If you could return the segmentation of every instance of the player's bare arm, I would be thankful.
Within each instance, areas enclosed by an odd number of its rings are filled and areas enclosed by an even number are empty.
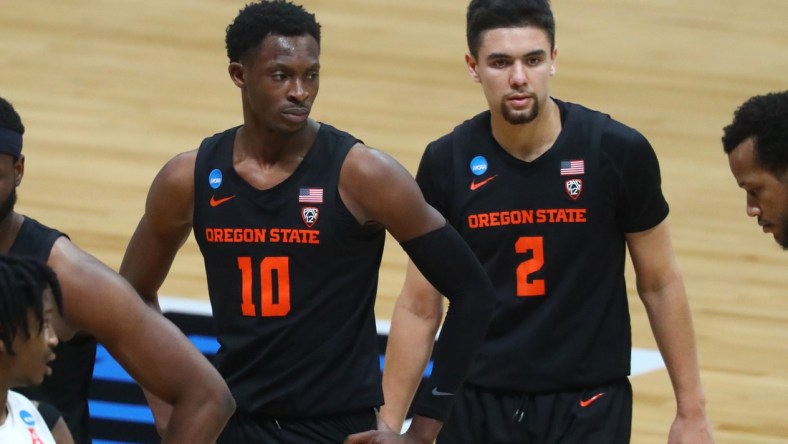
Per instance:
[[[701,383],[693,324],[682,277],[671,244],[668,222],[665,220],[654,228],[640,233],[628,233],[626,237],[636,275],[638,292],[645,306],[655,338],[664,360],[672,383],[677,403],[677,415],[670,432],[668,443],[690,442],[697,443],[713,443],[712,429],[707,417],[704,392]]]
[[[399,163],[384,153],[358,145],[350,151],[343,166],[340,178],[340,196],[361,224],[376,223],[382,225],[399,241],[408,255],[429,281],[453,302],[442,336],[442,340],[436,349],[433,379],[436,386],[431,393],[422,394],[414,405],[414,419],[406,435],[400,438],[407,442],[432,442],[440,429],[451,404],[451,396],[438,396],[433,393],[453,393],[458,388],[485,333],[494,305],[492,284],[467,245],[437,210],[428,205],[412,176]],[[383,429],[377,435],[351,436],[349,442],[385,442],[396,434]],[[423,371],[421,363],[417,360],[400,363],[407,368],[403,372],[409,375]],[[420,353],[430,354],[432,341],[422,341]],[[403,399],[412,397],[409,393],[403,393]]]
[[[72,329],[85,331],[95,336],[140,385],[173,406],[172,416],[163,442],[182,443],[213,443],[234,410],[234,402],[228,388],[217,371],[173,324],[145,305],[131,286],[120,276],[62,236],[55,244],[48,263],[59,276],[63,292],[64,306],[63,319]]]
[[[445,225],[445,220],[440,214],[426,203],[421,192],[409,172],[390,156],[378,150],[357,143],[348,154],[341,171],[339,190],[343,201],[361,224],[377,223],[383,226],[399,241],[405,241],[422,235]]]
[[[191,230],[194,201],[194,167],[197,151],[190,151],[179,155],[170,160],[160,171],[152,183],[146,201],[145,211],[127,247],[120,269],[120,274],[125,277],[148,303],[158,309],[158,301],[157,292],[167,276],[177,252],[187,239]]]
[[[391,332],[388,338],[386,352],[386,363],[383,373],[383,389],[386,402],[380,409],[380,418],[390,427],[395,430],[400,430],[432,352],[435,338],[443,316],[442,296],[426,279],[410,260],[408,262],[403,287],[396,302],[391,322]]]
[[[196,150],[177,155],[162,167],[151,185],[146,202],[145,213],[141,219],[127,247],[120,269],[120,274],[128,280],[148,305],[159,311],[158,292],[168,273],[176,254],[190,233],[193,204],[193,175]],[[162,436],[166,434],[172,407],[146,390],[143,390],[153,413],[157,431]]]

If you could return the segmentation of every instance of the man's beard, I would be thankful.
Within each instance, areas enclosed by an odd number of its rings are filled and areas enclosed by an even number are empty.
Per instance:
[[[0,222],[5,221],[12,212],[13,212],[17,198],[16,187],[14,188],[7,198],[4,201],[0,202]]]
[[[784,251],[788,251],[788,215],[787,215],[781,219],[781,233],[782,239],[776,239],[777,243],[781,246]]]
[[[505,99],[501,106],[502,115],[507,122],[513,125],[520,125],[529,123],[537,117],[540,111],[539,105],[538,101],[534,100],[532,108],[526,111],[518,111],[516,112],[506,105]]]

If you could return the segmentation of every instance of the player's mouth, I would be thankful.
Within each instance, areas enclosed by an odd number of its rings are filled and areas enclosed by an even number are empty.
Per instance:
[[[47,358],[45,368],[45,372],[46,376],[51,376],[53,372],[52,368],[49,364],[55,360],[56,356],[54,353],[51,353],[49,357]]]
[[[294,122],[302,122],[307,120],[309,116],[310,112],[309,108],[303,107],[292,107],[285,109],[282,113],[285,117],[287,119]]]
[[[527,94],[517,93],[515,94],[511,94],[507,96],[506,100],[509,104],[515,108],[524,108],[528,106],[533,100],[533,96]]]

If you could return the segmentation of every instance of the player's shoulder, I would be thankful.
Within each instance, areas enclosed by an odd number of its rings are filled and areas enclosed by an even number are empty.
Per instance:
[[[567,125],[573,127],[589,123],[601,126],[601,145],[603,149],[611,150],[622,149],[636,149],[650,146],[648,140],[640,131],[605,112],[588,107],[580,104],[562,101],[554,99],[565,112]]]
[[[35,408],[31,400],[22,394],[13,390],[8,390],[8,394],[7,397],[10,404],[18,406],[22,406],[30,408]]]
[[[343,161],[341,170],[340,183],[346,182],[348,176],[355,177],[383,177],[392,171],[405,169],[394,157],[379,149],[367,145],[360,141],[356,141],[350,148],[347,155]]]
[[[183,185],[188,187],[193,181],[198,149],[182,152],[175,155],[166,162],[161,169],[154,180],[154,184],[158,186],[171,187]]]
[[[454,127],[450,132],[446,133],[428,144],[427,150],[435,152],[443,152],[447,155],[455,151],[457,146],[476,137],[490,132],[490,128],[491,112],[487,110],[477,114],[470,118],[465,120]]]

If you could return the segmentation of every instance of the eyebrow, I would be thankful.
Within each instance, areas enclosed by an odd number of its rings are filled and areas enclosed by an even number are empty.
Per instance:
[[[537,56],[546,56],[548,52],[543,49],[536,49],[525,54],[523,58],[527,58]],[[513,58],[509,53],[503,53],[493,52],[486,57],[487,60],[502,58]]]

